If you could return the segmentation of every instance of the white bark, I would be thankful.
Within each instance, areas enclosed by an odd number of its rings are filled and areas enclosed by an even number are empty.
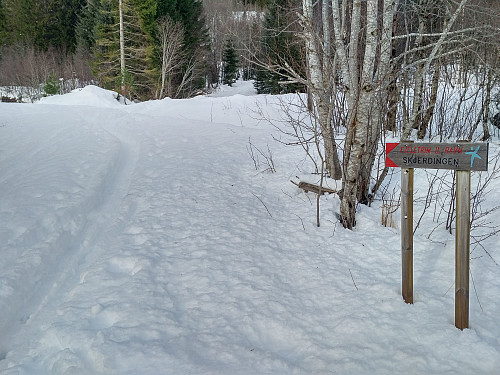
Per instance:
[[[353,122],[351,122],[353,140],[350,146],[351,150],[349,157],[345,166],[345,180],[343,184],[343,198],[341,201],[341,216],[344,226],[351,229],[355,224],[355,208],[359,190],[366,190],[367,187],[361,185],[367,183],[362,173],[364,161],[370,159],[368,154],[372,151],[370,134],[378,130],[369,128],[377,126],[378,120],[375,115],[374,107],[377,91],[374,86],[380,83],[374,81],[374,76],[377,41],[377,32],[378,0],[367,0],[367,9],[365,45],[362,62],[359,51],[356,50],[356,56],[350,56],[351,66],[357,66],[362,65],[361,76],[358,92],[358,96],[356,108],[349,109],[356,112],[356,116]],[[348,95],[352,96],[352,92]]]
[[[329,3],[327,0],[323,0],[322,7],[323,34],[323,69],[327,68],[330,61],[331,45],[331,33],[329,13]]]
[[[313,6],[311,0],[302,0],[303,12],[301,16],[301,20],[304,32],[303,33],[305,41],[309,82],[310,87],[315,100],[317,111],[325,152],[325,157],[326,167],[329,172],[331,177],[335,179],[340,179],[342,175],[331,123],[332,104],[331,83],[333,73],[329,67],[331,65],[329,53],[330,49],[330,44],[329,37],[318,38],[314,32],[313,23]],[[323,33],[330,36],[329,20],[323,21]],[[323,6],[322,11],[327,13],[328,9]]]
[[[159,21],[158,28],[158,34],[162,51],[161,58],[162,64],[161,68],[160,85],[159,91],[157,94],[157,99],[161,99],[165,96],[172,96],[171,77],[182,68],[183,60],[182,47],[183,35],[183,31],[181,26],[168,18],[164,18]]]
[[[354,0],[353,3],[351,22],[349,49],[348,65],[349,69],[348,75],[350,84],[349,85],[350,96],[353,98],[357,97],[358,90],[359,74],[358,70],[360,57],[359,54],[359,43],[361,27],[361,0]],[[345,26],[348,24],[347,19],[347,14],[345,14],[346,19],[343,22]]]
[[[377,144],[380,136],[382,118],[381,105],[386,102],[391,66],[392,28],[394,13],[397,4],[396,0],[385,0],[380,4],[384,7],[379,10],[379,0],[366,0],[366,16],[361,10],[361,0],[354,0],[351,15],[346,14],[343,2],[338,0],[332,0],[336,51],[341,65],[344,82],[348,84],[346,95],[348,106],[348,125],[343,165],[344,169],[343,191],[340,210],[341,221],[346,228],[351,228],[355,226],[355,209],[358,198],[365,202],[368,197],[370,174],[375,158]],[[342,33],[342,25],[351,24],[350,39],[347,46]],[[361,31],[360,24],[366,24],[366,29]],[[379,16],[384,17],[379,23]],[[359,43],[364,38],[364,45]],[[341,15],[347,18],[341,19]]]
[[[123,5],[123,0],[119,0],[119,34],[120,56],[120,62],[121,82],[121,86],[122,94],[125,94],[125,77],[126,73],[125,56],[125,45],[124,28]]]
[[[315,44],[315,40],[313,32],[313,13],[312,0],[303,0],[303,15],[302,20],[304,31],[304,36],[306,49],[308,68],[310,75],[311,84],[316,88],[323,86],[323,73],[318,51]]]
[[[384,1],[382,28],[380,46],[380,63],[377,70],[378,75],[377,80],[386,82],[389,85],[390,79],[392,48],[393,30],[394,16],[398,4],[398,0],[391,0],[387,1]]]

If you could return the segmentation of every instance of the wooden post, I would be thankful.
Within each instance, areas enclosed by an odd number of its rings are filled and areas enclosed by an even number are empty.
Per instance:
[[[401,242],[402,264],[402,295],[405,302],[411,304],[413,303],[413,192],[414,168],[402,168],[401,173]]]
[[[468,328],[469,324],[469,283],[470,239],[470,186],[471,176],[470,171],[456,171],[456,229],[455,248],[456,252],[455,283],[455,326],[460,329]]]

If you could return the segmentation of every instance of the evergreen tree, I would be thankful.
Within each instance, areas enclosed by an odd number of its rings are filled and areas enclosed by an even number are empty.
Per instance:
[[[51,44],[55,46],[60,46],[70,52],[74,52],[77,46],[75,25],[77,24],[78,19],[78,15],[86,2],[86,0],[66,0],[64,1],[60,0],[58,1],[54,1],[48,17],[54,22],[51,22],[51,29],[48,30],[51,37]]]
[[[158,0],[134,0],[135,8],[140,21],[142,31],[150,37],[154,37],[156,33],[157,16],[157,12]]]
[[[269,0],[241,0],[243,4],[245,6],[249,4],[254,5],[260,6],[261,7],[265,7],[269,4]]]
[[[173,22],[179,22],[183,27],[185,31],[184,40],[184,48],[189,51],[191,55],[202,46],[206,44],[207,40],[207,33],[204,22],[203,13],[203,3],[199,0],[158,0],[157,11],[157,19],[167,15]]]
[[[6,24],[5,13],[4,8],[2,2],[2,0],[0,0],[0,47],[6,44],[7,33]]]
[[[128,82],[127,87],[133,94],[145,99],[155,97],[162,92],[162,42],[159,33],[159,25],[165,17],[182,26],[182,58],[184,62],[177,67],[175,71],[169,72],[168,82],[173,96],[188,96],[204,87],[204,56],[207,38],[204,24],[202,4],[200,0],[123,0],[126,59],[126,75],[120,73],[118,0],[88,0],[78,20],[77,33],[79,47],[91,53],[94,73],[106,88],[118,89],[115,83],[123,78]]]
[[[5,24],[4,28],[6,31],[6,41],[8,44],[12,44],[20,42],[23,43],[32,43],[35,38],[36,31],[36,17],[38,12],[35,1],[21,0],[2,0],[2,7],[4,10]]]
[[[122,0],[123,18],[123,27],[124,43],[123,48],[125,56],[125,66],[121,67],[119,3],[115,0],[102,0],[94,3],[94,8],[86,7],[88,14],[81,17],[82,30],[84,29],[83,24],[91,23],[88,18],[95,14],[94,31],[86,33],[82,31],[79,32],[82,42],[91,44],[95,37],[95,45],[93,49],[93,58],[92,62],[94,73],[106,88],[116,90],[129,97],[147,99],[152,96],[154,72],[150,60],[152,45],[152,40],[143,29],[134,0]]]
[[[282,93],[302,91],[305,88],[296,83],[286,83],[285,72],[281,69],[274,66],[279,67],[285,61],[293,67],[296,72],[304,72],[303,62],[305,59],[304,53],[301,48],[300,41],[294,33],[292,25],[296,24],[295,14],[293,10],[298,4],[298,0],[271,0],[264,23],[265,34],[261,44],[260,60],[268,62],[274,69],[257,68],[255,74],[255,81],[254,85],[258,93],[278,94]]]
[[[225,48],[223,52],[223,83],[232,86],[233,83],[235,83],[238,76],[238,72],[239,68],[238,66],[239,62],[238,60],[236,51],[232,40],[227,40]]]
[[[103,4],[101,4],[101,0],[87,0],[86,4],[79,13],[75,31],[78,49],[79,48],[89,53],[92,50],[96,44],[99,25],[106,23],[106,20],[101,11],[103,8]]]
[[[44,51],[52,47],[70,52],[74,51],[76,45],[75,26],[77,19],[77,14],[84,4],[85,0],[48,0],[44,1],[34,0],[2,0],[2,7],[4,11],[5,20],[4,29],[4,37],[7,42],[11,44],[21,42],[21,43],[32,44],[37,48]]]

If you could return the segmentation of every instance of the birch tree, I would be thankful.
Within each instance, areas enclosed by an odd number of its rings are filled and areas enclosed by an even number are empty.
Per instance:
[[[381,124],[386,113],[383,107],[387,102],[387,91],[391,66],[391,53],[394,12],[397,6],[397,0],[366,0],[366,9],[360,0],[347,1],[343,0],[332,0],[333,30],[333,39],[335,47],[335,56],[342,85],[342,91],[346,99],[348,113],[346,123],[347,130],[343,158],[343,174],[340,213],[340,219],[344,227],[351,229],[356,225],[355,214],[357,201],[367,202],[369,198],[370,175],[374,162],[382,128]]]
[[[369,199],[370,175],[375,159],[383,122],[387,113],[387,93],[390,80],[393,19],[398,0],[316,0],[302,0],[302,8],[299,17],[302,28],[301,36],[306,50],[307,74],[304,78],[285,61],[267,68],[291,80],[305,84],[312,95],[314,106],[313,115],[317,116],[325,155],[326,167],[331,177],[342,180],[340,219],[344,227],[352,229],[355,225],[356,202],[368,203]],[[342,165],[339,161],[332,123],[333,116],[340,118],[346,129]],[[265,62],[258,62],[265,67]]]
[[[172,81],[174,76],[181,70],[184,62],[184,55],[182,50],[184,30],[179,22],[174,22],[169,16],[163,16],[158,22],[158,37],[160,45],[161,57],[160,55],[161,65],[161,73],[159,79],[159,87],[157,91],[156,98],[161,99],[166,96],[171,97],[175,96],[175,92]]]
[[[334,92],[335,60],[331,59],[332,53],[330,41],[330,21],[328,11],[329,5],[326,0],[321,3],[322,19],[321,27],[322,29],[322,35],[317,33],[314,26],[314,17],[312,0],[302,0],[303,12],[300,19],[304,30],[303,35],[306,48],[307,67],[308,75],[307,79],[308,87],[314,96],[317,115],[324,147],[326,169],[332,178],[338,180],[342,178],[342,171],[337,151],[337,147],[332,126],[332,119],[333,105],[335,101]]]
[[[120,61],[120,77],[121,75],[120,83],[121,93],[125,95],[126,87],[126,74],[127,74],[125,62],[125,34],[124,25],[123,4],[123,0],[119,0],[119,39]]]
[[[163,16],[168,15],[172,21],[179,23],[182,27],[183,33],[182,51],[183,59],[183,65],[181,71],[171,77],[171,83],[175,90],[172,96],[177,98],[188,97],[201,93],[205,88],[205,65],[207,60],[208,48],[208,36],[203,13],[203,3],[199,0],[162,0],[158,2],[156,16],[161,18]]]
[[[404,108],[408,113],[402,129],[402,139],[409,139],[413,128],[419,128],[418,138],[423,138],[433,117],[442,71],[441,64],[453,65],[460,53],[471,48],[492,27],[481,24],[462,28],[456,27],[458,20],[467,16],[466,7],[468,0],[450,1],[424,0],[401,0],[404,6],[403,14],[395,18],[400,4],[400,0],[341,0],[321,1],[303,0],[302,16],[303,36],[307,54],[308,86],[312,91],[319,116],[328,119],[325,103],[333,103],[337,97],[345,98],[345,107],[329,106],[330,110],[343,116],[346,132],[342,164],[342,190],[340,194],[340,219],[345,228],[352,228],[356,225],[355,214],[357,204],[371,202],[371,175],[385,123],[394,128],[400,98],[411,105]],[[405,94],[411,93],[411,98],[400,95],[400,90],[401,74],[411,76],[410,85]],[[322,125],[321,130],[326,149],[329,139],[327,120]],[[417,15],[417,29],[412,26],[411,15]],[[491,92],[488,88],[484,102],[488,102]],[[482,8],[476,5],[467,11],[476,11]],[[397,19],[404,21],[401,28],[396,23]],[[490,88],[493,80],[486,79]],[[404,45],[401,51],[396,47]],[[393,35],[395,29],[399,34]]]

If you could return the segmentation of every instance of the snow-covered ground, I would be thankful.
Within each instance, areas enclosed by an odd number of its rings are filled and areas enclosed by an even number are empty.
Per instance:
[[[498,374],[500,370],[500,277],[498,237],[492,237],[474,250],[471,268],[475,289],[471,285],[470,328],[463,331],[454,328],[454,237],[426,216],[415,235],[415,303],[407,306],[401,298],[400,230],[380,226],[381,201],[377,199],[371,207],[359,206],[357,229],[345,230],[337,223],[338,198],[330,195],[321,199],[322,227],[316,227],[315,196],[297,189],[289,180],[307,176],[313,170],[300,150],[272,140],[277,130],[262,120],[256,108],[264,109],[270,117],[279,117],[276,97],[254,95],[247,83],[214,94],[186,100],[163,100],[130,105],[119,104],[110,92],[91,86],[63,96],[50,97],[37,104],[0,104],[0,374],[142,374],[226,374]],[[418,169],[415,183],[416,203],[425,201],[427,175]],[[496,207],[500,197],[498,184],[492,185],[484,206]],[[270,173],[257,148],[272,159],[277,173]],[[489,221],[498,226],[500,213],[493,212]],[[498,145],[490,145],[491,156],[498,154]],[[397,185],[400,177],[395,169],[392,184]]]

